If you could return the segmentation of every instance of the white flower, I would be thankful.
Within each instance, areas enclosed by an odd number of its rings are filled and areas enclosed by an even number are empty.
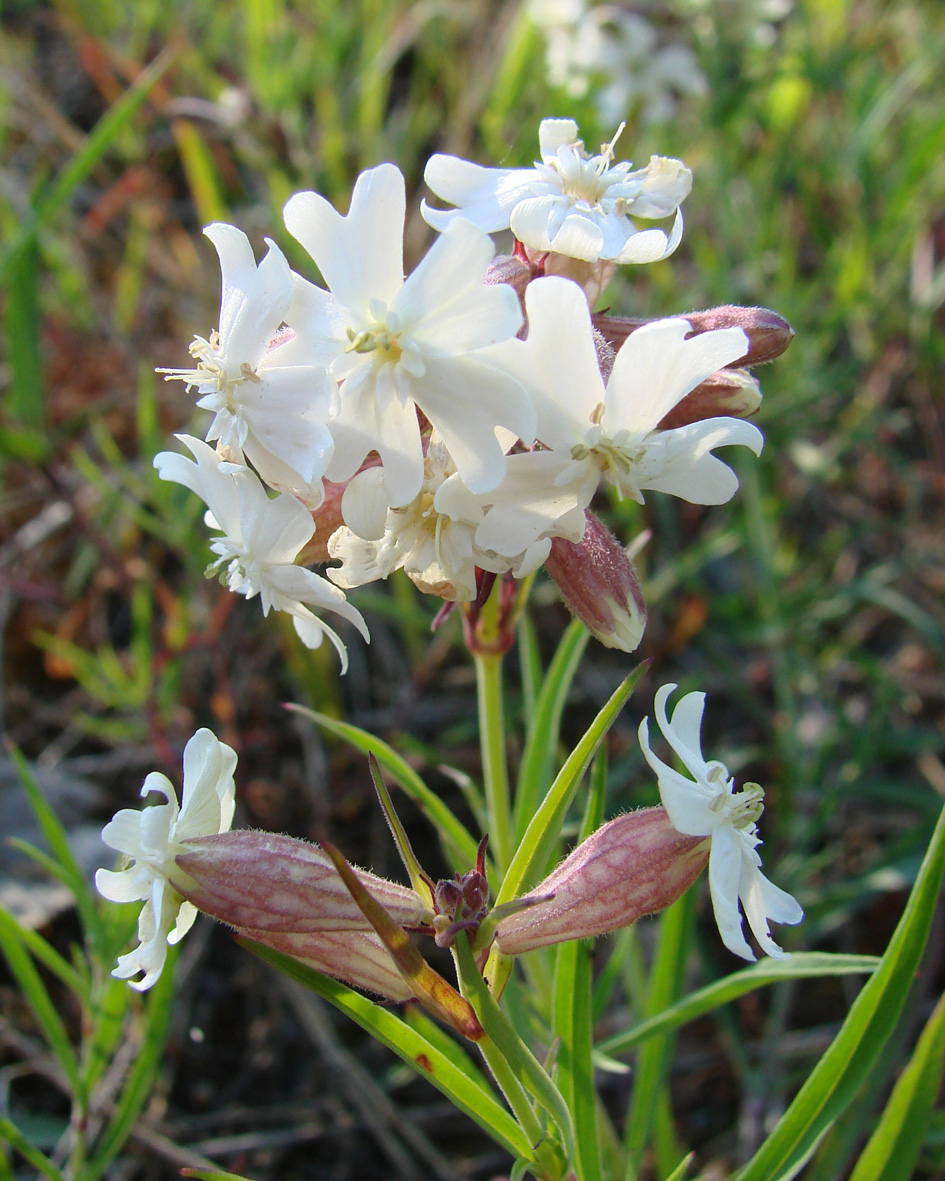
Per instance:
[[[549,554],[553,535],[579,540],[585,528],[584,503],[578,501],[574,488],[558,488],[554,482],[562,467],[559,457],[548,451],[508,456],[506,478],[490,493],[473,493],[464,485],[442,441],[433,433],[425,460],[425,478],[420,494],[407,506],[391,509],[386,503],[381,469],[368,469],[354,478],[344,493],[342,508],[346,524],[334,533],[328,542],[329,554],[343,565],[327,572],[338,585],[348,588],[385,577],[401,567],[421,590],[451,601],[469,601],[476,596],[476,567],[498,573],[509,571],[522,578],[537,569]]]
[[[170,881],[183,840],[229,831],[236,801],[233,774],[237,759],[235,751],[217,740],[209,729],[199,729],[187,743],[183,757],[184,784],[180,808],[173,784],[162,774],[153,771],[146,777],[141,792],[142,798],[155,791],[165,797],[166,803],[141,810],[123,809],[105,826],[102,836],[105,844],[132,859],[132,865],[118,872],[99,869],[94,880],[102,896],[114,902],[145,901],[138,923],[139,947],[120,958],[111,975],[128,980],[133,988],[143,991],[155,983],[164,967],[168,944],[176,944],[192,926],[198,910],[182,898]],[[130,980],[139,973],[145,974],[140,981]]]
[[[551,251],[585,261],[610,260],[619,263],[655,262],[670,255],[680,243],[683,225],[679,206],[691,190],[692,172],[677,160],[653,156],[647,167],[633,172],[631,162],[613,163],[613,140],[596,156],[587,156],[573,119],[545,119],[539,126],[540,161],[531,169],[489,169],[455,157],[438,154],[432,157],[425,168],[425,181],[435,194],[459,209],[447,211],[432,210],[424,201],[420,207],[427,222],[440,231],[462,215],[489,233],[509,228],[524,245],[536,251]],[[661,229],[638,230],[629,218],[666,218],[675,212],[676,218],[669,236]]]
[[[723,942],[732,952],[752,961],[756,958],[744,937],[739,901],[759,946],[769,955],[782,958],[786,953],[771,939],[769,920],[793,925],[803,920],[803,910],[792,896],[771,883],[762,873],[756,822],[763,809],[763,790],[756,784],[747,784],[741,792],[734,793],[734,781],[725,765],[702,757],[700,734],[705,695],[694,691],[681,698],[674,708],[671,722],[666,719],[665,704],[677,686],[673,683],[659,688],[655,698],[655,713],[662,733],[693,779],[689,779],[658,759],[649,748],[647,718],[640,724],[639,737],[644,756],[658,778],[661,800],[674,827],[682,834],[710,837],[709,878],[713,909]]]
[[[162,451],[153,460],[161,478],[184,484],[207,503],[206,523],[225,535],[212,541],[210,548],[218,557],[207,573],[220,572],[230,590],[250,598],[259,594],[264,616],[273,608],[291,614],[296,632],[308,648],[317,648],[326,634],[339,653],[343,673],[347,667],[346,649],[338,635],[308,608],[312,606],[333,611],[355,625],[368,642],[370,638],[362,615],[347,601],[342,591],[314,572],[294,564],[294,559],[316,530],[311,514],[295,497],[284,493],[271,499],[256,476],[246,468],[222,462],[210,447],[191,436],[177,435],[198,461],[192,464],[184,455]]]
[[[319,349],[321,358],[341,385],[338,411],[329,424],[336,447],[326,475],[335,483],[349,480],[372,448],[380,453],[390,504],[404,507],[418,495],[423,479],[423,454],[417,408],[436,428],[468,486],[480,492],[497,486],[505,472],[504,456],[494,433],[497,423],[531,441],[534,423],[530,402],[516,381],[477,354],[482,347],[513,337],[523,322],[519,301],[511,286],[481,283],[495,250],[489,237],[467,221],[459,221],[438,240],[406,282],[403,273],[403,236],[406,202],[403,176],[394,165],[385,164],[362,174],[355,184],[348,216],[342,217],[323,197],[311,192],[295,194],[285,207],[285,225],[316,261],[331,294],[297,277],[290,319]]]
[[[602,473],[621,495],[643,502],[643,489],[660,490],[698,504],[720,504],[730,500],[739,486],[735,473],[711,452],[717,446],[743,444],[759,455],[764,439],[757,427],[742,420],[724,417],[707,419],[669,430],[658,430],[660,421],[699,383],[747,351],[747,338],[740,328],[711,330],[686,338],[693,329],[686,319],[670,319],[649,323],[633,332],[619,349],[606,387],[601,375],[586,300],[574,282],[548,276],[530,283],[525,291],[530,333],[526,341],[509,341],[490,350],[530,391],[536,409],[538,438],[548,448],[570,453],[572,464],[558,479],[562,482],[595,480]]]
[[[203,231],[218,251],[222,273],[222,294],[219,329],[206,340],[198,336],[189,349],[198,366],[191,370],[157,370],[166,374],[165,380],[182,380],[199,391],[199,407],[215,412],[206,440],[217,441],[229,460],[243,464],[245,456],[269,485],[278,490],[296,493],[314,508],[322,501],[321,479],[332,451],[332,439],[326,425],[336,385],[303,336],[287,331],[280,332],[292,294],[292,273],[280,249],[268,239],[269,252],[257,268],[247,236],[233,226],[215,222]]]

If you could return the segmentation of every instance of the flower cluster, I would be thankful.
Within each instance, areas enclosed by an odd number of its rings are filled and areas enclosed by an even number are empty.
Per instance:
[[[539,127],[540,160],[530,169],[491,169],[441,154],[428,161],[426,183],[451,209],[421,208],[440,235],[414,272],[404,277],[405,182],[396,166],[384,163],[358,177],[346,216],[315,192],[296,193],[285,206],[285,227],[310,255],[326,286],[295,273],[273,241],[260,264],[241,230],[219,223],[206,228],[223,270],[219,328],[190,346],[195,367],[162,371],[196,391],[199,407],[213,412],[205,441],[179,435],[195,461],[165,451],[154,459],[161,477],[183,484],[205,500],[215,559],[210,568],[230,589],[290,615],[301,641],[313,648],[327,635],[345,661],[344,644],[322,615],[331,611],[367,635],[365,623],[343,592],[403,568],[422,590],[452,602],[475,600],[484,573],[522,578],[546,562],[563,586],[581,587],[581,562],[591,567],[588,509],[602,480],[635,501],[652,489],[702,504],[720,504],[734,495],[738,479],[713,450],[736,444],[760,453],[762,434],[743,419],[761,400],[746,367],[757,360],[755,331],[769,331],[771,314],[723,316],[708,326],[698,317],[631,323],[590,313],[616,264],[652,262],[673,253],[683,232],[680,205],[691,189],[691,173],[680,161],[655,157],[641,170],[614,160],[614,142],[589,155],[572,120],[548,118]],[[620,572],[608,584],[620,588],[631,623],[595,628],[592,619],[615,616],[563,591],[604,642],[631,650],[642,634],[642,597],[629,563],[614,542]],[[516,253],[498,258],[490,234],[512,229]],[[301,564],[316,556],[336,561],[323,577]],[[640,227],[639,220],[671,219],[670,229]]]
[[[589,4],[584,0],[529,0],[526,11],[546,39],[546,73],[550,85],[562,88],[570,98],[581,99],[591,95],[599,116],[604,123],[614,121],[638,105],[643,123],[665,122],[674,117],[680,96],[706,94],[709,86],[690,46],[676,40],[667,41],[653,24],[638,13],[616,4]]]
[[[771,956],[785,955],[770,936],[769,920],[793,925],[804,917],[800,905],[761,874],[756,821],[762,812],[762,789],[752,783],[738,794],[724,764],[703,759],[699,742],[704,695],[690,692],[680,700],[669,723],[664,708],[676,685],[665,685],[655,696],[659,727],[693,779],[674,771],[651,752],[646,719],[640,727],[640,747],[658,779],[663,806],[627,813],[601,826],[528,895],[490,911],[484,840],[474,870],[435,885],[421,872],[409,888],[357,869],[346,882],[336,861],[316,845],[265,832],[228,832],[233,813],[235,753],[206,730],[199,730],[185,748],[183,802],[180,810],[170,781],[155,772],[147,777],[141,795],[160,791],[167,803],[138,812],[123,809],[103,831],[106,842],[132,859],[131,866],[118,872],[100,870],[95,880],[101,893],[114,901],[146,900],[139,924],[140,947],[120,959],[113,974],[124,979],[144,973],[132,986],[144,990],[156,981],[165,964],[166,946],[185,934],[199,909],[234,928],[240,936],[289,955],[308,966],[396,1002],[423,995],[415,972],[407,970],[354,892],[365,892],[391,929],[423,931],[445,947],[463,930],[483,954],[494,941],[501,954],[512,956],[560,942],[605,934],[666,908],[690,886],[708,863],[713,908],[723,941],[737,956],[756,958],[742,933],[739,901],[761,948]]]

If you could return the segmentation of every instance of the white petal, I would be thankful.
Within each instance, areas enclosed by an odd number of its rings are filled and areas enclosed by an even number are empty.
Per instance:
[[[221,350],[229,363],[245,361],[253,366],[262,355],[283,319],[291,296],[291,272],[284,255],[272,241],[267,240],[269,251],[257,269],[252,249],[245,234],[235,227],[215,222],[203,231],[217,249],[222,271],[222,295],[219,330]]]
[[[753,861],[744,860],[740,894],[743,907],[753,934],[764,952],[774,958],[784,958],[788,954],[771,938],[768,917],[775,918],[766,905],[769,898],[774,901],[779,913],[789,912],[797,922],[804,916],[794,898],[770,884]],[[794,906],[785,906],[786,902]]]
[[[698,836],[707,836],[712,834],[718,826],[718,819],[709,806],[713,797],[704,784],[690,780],[662,761],[650,749],[648,735],[648,719],[644,718],[638,732],[641,749],[648,764],[657,776],[661,801],[674,828],[685,835]]]
[[[574,120],[568,119],[549,118],[542,120],[539,126],[539,146],[541,158],[546,162],[555,158],[560,147],[575,143],[578,139],[578,125]]]
[[[486,168],[453,156],[434,154],[425,167],[424,178],[429,188],[441,199],[460,208],[446,211],[432,209],[425,200],[421,202],[421,214],[430,226],[442,231],[458,217],[467,218],[489,234],[509,228],[509,214],[516,203],[527,194],[536,177],[534,169],[511,170]]]
[[[394,306],[394,311],[403,324],[408,325],[411,338],[422,347],[424,355],[444,356],[461,354],[515,336],[523,320],[518,297],[507,284],[483,285],[482,278],[494,254],[494,247],[490,238],[468,220],[460,219],[449,226],[406,282]]]
[[[664,432],[657,432],[649,437],[645,454],[636,467],[634,476],[638,486],[674,495],[696,504],[710,505],[726,503],[735,495],[739,485],[737,476],[729,466],[712,454],[714,448],[720,446],[745,445],[758,455],[763,448],[763,435],[757,427],[741,419],[717,418],[704,420]]]
[[[403,406],[394,396],[382,404],[376,393],[377,378],[373,363],[368,362],[342,385],[339,414],[329,423],[336,447],[326,473],[329,480],[340,483],[347,481],[355,474],[369,451],[376,449],[381,457],[389,502],[395,508],[411,503],[419,492],[423,481],[423,453],[415,407],[409,401]]]
[[[347,526],[361,539],[372,541],[380,540],[384,535],[389,507],[382,468],[373,467],[361,472],[350,481],[342,496],[342,515]]]
[[[573,258],[589,262],[595,262],[604,257],[604,232],[601,217],[579,209],[572,209],[550,236],[551,247],[555,252]]]
[[[343,592],[340,588],[312,571],[298,566],[281,566],[270,571],[271,585],[274,591],[274,604],[277,608],[308,619],[309,613],[306,608],[299,612],[295,608],[302,604],[306,604],[334,612],[356,627],[366,641],[370,641],[369,631],[361,613],[347,601]]]
[[[405,215],[405,184],[400,170],[394,164],[383,164],[361,174],[354,185],[348,216],[342,218],[322,196],[309,192],[296,194],[287,203],[284,213],[286,227],[314,259],[333,294],[340,304],[367,314],[370,301],[375,298],[391,306],[403,282],[403,235]]]
[[[709,861],[709,874],[710,892],[715,917],[723,943],[735,954],[752,961],[757,959],[744,937],[742,920],[738,904],[740,887],[742,880],[742,852],[740,836],[730,824],[719,826],[712,839]]]
[[[572,207],[570,199],[557,192],[522,198],[512,210],[510,221],[511,229],[517,239],[532,250],[545,251],[555,249],[552,243],[553,234],[563,223]]]
[[[262,468],[268,455],[289,470],[297,473],[296,482],[312,484],[321,479],[331,453],[332,441],[327,422],[333,399],[337,394],[337,385],[326,369],[310,367],[264,369],[261,382],[246,382],[238,390],[239,409],[249,429],[244,445],[247,454],[265,479]],[[260,455],[264,457],[261,465],[255,457]]]
[[[282,494],[272,500],[265,494],[255,479],[252,485],[246,483],[246,488],[254,493],[245,500],[254,506],[252,522],[244,512],[243,531],[247,550],[257,559],[273,565],[287,565],[293,563],[298,553],[316,531],[311,513],[292,495]],[[241,480],[241,493],[245,490]],[[255,496],[257,488],[261,496]]]
[[[181,812],[175,831],[175,839],[179,840],[219,833],[227,830],[232,819],[232,804],[235,794],[233,776],[238,756],[229,746],[220,742],[210,730],[202,728],[194,734],[185,747],[183,759],[184,775],[183,799]]]
[[[180,433],[174,436],[186,445],[196,459],[196,463],[189,462],[185,457],[175,453],[163,452],[156,455],[153,462],[161,478],[180,483],[194,491],[207,505],[219,529],[230,537],[240,540],[240,516],[239,493],[233,476],[221,468],[221,460],[215,451],[200,440]]]
[[[415,401],[442,438],[465,484],[474,492],[488,491],[500,484],[506,469],[504,453],[495,433],[496,424],[504,426],[523,439],[534,439],[535,419],[531,402],[524,388],[513,378],[473,353],[466,356],[429,361],[425,377],[417,383],[413,392]]]
[[[95,885],[100,894],[108,900],[119,903],[124,903],[146,899],[149,895],[152,878],[148,875],[135,874],[134,870],[111,871],[100,867],[95,873]]]
[[[607,388],[607,411],[605,421],[611,436],[619,429],[647,432],[656,428],[663,417],[688,393],[708,376],[745,353],[748,346],[746,335],[738,328],[714,330],[686,338],[692,327],[688,321],[679,318],[657,321],[643,326],[631,334],[618,352]]]
[[[599,367],[587,302],[577,283],[559,277],[546,277],[530,283],[526,290],[526,307],[530,331],[526,341],[509,341],[487,350],[484,355],[520,381],[526,388],[536,408],[536,435],[547,447],[567,449],[584,441],[591,415],[604,398],[605,390]]]
[[[167,936],[167,942],[171,945],[177,944],[192,927],[198,913],[197,907],[185,900],[181,904],[174,927]]]

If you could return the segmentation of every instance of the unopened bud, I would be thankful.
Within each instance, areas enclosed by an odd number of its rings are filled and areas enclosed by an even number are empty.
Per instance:
[[[614,272],[616,265],[613,261],[601,259],[593,262],[584,261],[562,254],[552,252],[544,256],[544,274],[555,275],[570,279],[582,288],[591,308],[599,301]]]
[[[297,565],[307,566],[323,564],[331,560],[327,544],[332,534],[345,523],[342,512],[342,498],[351,480],[336,484],[326,479],[323,483],[324,491],[324,498],[321,504],[312,514],[315,527],[315,533],[296,558]],[[381,461],[377,453],[372,453],[359,468],[357,475],[369,468],[379,466]]]
[[[762,401],[761,389],[755,378],[746,369],[723,369],[713,374],[678,402],[659,423],[659,429],[666,430],[679,427],[695,422],[717,417],[749,418],[758,411]]]
[[[587,511],[584,537],[576,544],[561,538],[554,538],[545,564],[548,574],[556,583],[567,606],[604,646],[631,652],[640,644],[646,624],[646,605],[637,576],[623,548],[594,514]]]
[[[308,933],[342,930],[369,930],[369,925],[328,856],[316,845],[288,837],[262,832],[242,830],[182,842],[183,852],[177,856],[172,886],[198,909],[237,929],[286,933]],[[359,869],[356,876],[399,924],[408,928],[424,924],[422,900],[413,890]]]
[[[625,927],[645,915],[657,913],[676,901],[693,882],[708,862],[710,843],[706,838],[686,836],[675,830],[662,806],[623,814],[600,828],[578,847],[535,889],[534,894],[553,897],[501,919],[496,930],[496,943],[502,954],[515,955],[551,944],[600,935]]]
[[[482,282],[488,285],[507,284],[511,286],[522,300],[527,285],[537,273],[544,273],[537,270],[526,260],[516,255],[496,255],[486,270]]]
[[[373,931],[324,931],[304,933],[237,928],[239,936],[290,956],[304,965],[354,986],[397,1002],[409,1001],[414,994],[398,970],[388,950]]]
[[[687,313],[683,316],[691,323],[693,335],[717,329],[739,327],[745,332],[749,341],[748,352],[730,363],[729,368],[738,368],[771,361],[783,353],[789,346],[795,335],[788,322],[776,312],[764,308],[727,305],[707,310]],[[592,317],[593,323],[617,350],[634,330],[652,321],[647,319],[609,316],[603,313]]]

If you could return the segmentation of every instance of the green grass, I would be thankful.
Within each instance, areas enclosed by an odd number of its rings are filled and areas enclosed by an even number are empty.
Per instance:
[[[6,356],[0,425],[5,540],[59,499],[71,507],[70,524],[19,549],[4,680],[23,687],[5,704],[7,730],[35,758],[59,746],[90,754],[151,750],[166,770],[197,725],[213,725],[271,790],[281,826],[309,830],[290,794],[300,740],[277,703],[289,699],[373,731],[410,729],[401,691],[411,683],[420,718],[412,755],[438,790],[434,757],[480,778],[468,714],[472,697],[455,620],[431,637],[428,606],[404,584],[378,610],[369,615],[376,640],[341,683],[330,655],[299,652],[292,632],[203,579],[207,536],[192,498],[156,479],[150,459],[192,420],[190,396],[149,376],[153,366],[178,364],[192,335],[215,326],[217,263],[198,228],[219,217],[280,242],[295,267],[316,278],[281,224],[280,207],[293,191],[313,187],[344,208],[357,170],[393,158],[419,198],[424,159],[438,149],[509,167],[534,159],[541,116],[574,114],[591,145],[614,134],[594,122],[591,104],[549,92],[533,65],[542,43],[514,4],[422,5],[371,0],[123,5],[63,0],[42,9],[24,3],[5,5],[0,33],[0,135],[9,182],[0,193],[0,276]],[[771,306],[789,318],[798,336],[786,356],[762,370],[764,450],[732,504],[706,511],[654,496],[620,526],[654,531],[640,561],[651,592],[651,620],[641,653],[656,663],[612,737],[608,808],[650,802],[631,734],[654,686],[670,679],[707,691],[716,757],[767,786],[766,863],[809,912],[797,946],[881,955],[931,836],[945,784],[941,482],[945,453],[942,376],[945,353],[945,110],[941,101],[945,9],[934,1],[798,0],[770,46],[753,43],[735,0],[715,0],[694,17],[681,5],[673,29],[690,38],[711,85],[665,126],[643,127],[632,116],[618,147],[643,163],[651,152],[681,156],[696,173],[683,245],[673,259],[619,277],[606,297],[619,313],[655,315],[734,302]],[[760,1057],[784,1035],[819,1023],[784,983],[769,1005],[721,1015],[711,1029],[733,1089],[725,1127],[699,1134],[700,1168],[716,1156],[735,1167],[738,1109],[757,1083]],[[626,668],[590,645],[561,729],[575,741]],[[325,749],[340,811],[361,815],[363,768],[340,746]],[[819,1150],[848,1162],[875,1127],[882,1085],[837,1146],[836,1131]],[[810,1052],[780,1068],[763,1102],[783,1111],[818,1056]],[[532,597],[536,642],[546,654],[565,622],[540,584]],[[890,1084],[905,1060],[922,1070],[921,995],[902,1045],[883,1066]],[[699,982],[707,987],[728,970],[706,929]],[[688,1130],[693,1112],[661,1060],[650,1073],[669,1082],[678,1120]],[[408,224],[408,257],[417,260],[430,236],[416,214]],[[637,1103],[635,1129],[660,1129],[656,1099]],[[131,802],[138,770],[107,780],[117,802]],[[523,662],[524,697],[513,687],[512,714],[528,710],[536,692]],[[251,819],[266,824],[265,792],[250,800]],[[588,666],[616,673],[604,688]],[[45,1034],[65,1038],[47,1012]],[[40,66],[52,44],[57,69]]]

